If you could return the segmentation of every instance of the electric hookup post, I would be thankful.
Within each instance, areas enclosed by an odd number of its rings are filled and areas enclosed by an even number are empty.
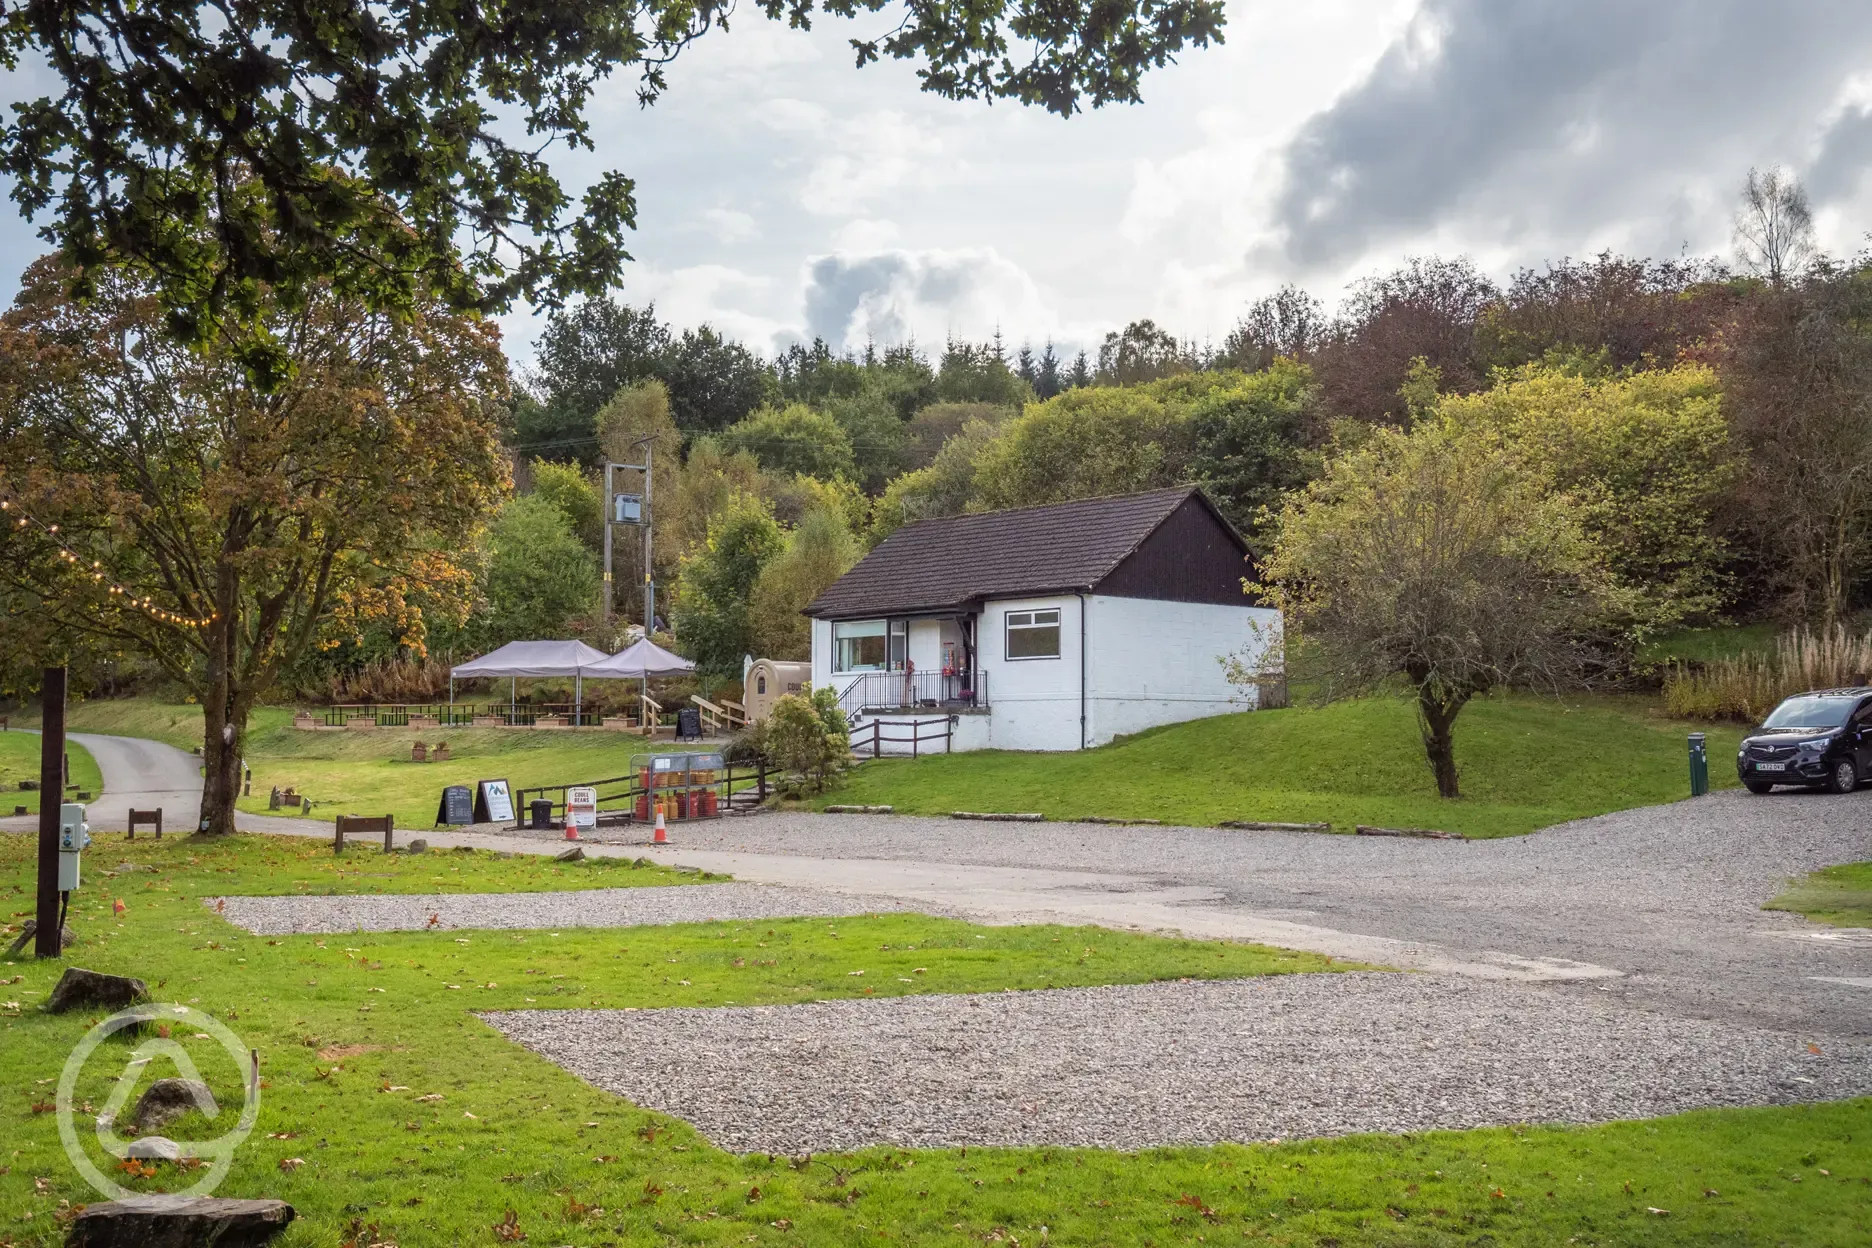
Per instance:
[[[91,844],[85,805],[64,802],[59,809],[59,840],[58,889],[61,896],[61,912],[57,929],[62,935],[71,895],[80,889],[81,882],[81,858],[83,850]]]
[[[1689,733],[1688,741],[1691,796],[1695,797],[1707,794],[1709,787],[1709,775],[1705,733]]]

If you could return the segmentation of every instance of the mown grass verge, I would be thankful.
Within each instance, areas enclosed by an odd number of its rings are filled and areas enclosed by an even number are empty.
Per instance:
[[[480,779],[508,779],[515,789],[629,775],[631,758],[639,753],[680,752],[692,747],[660,743],[654,747],[639,737],[623,733],[468,729],[417,732],[387,728],[364,732],[296,730],[288,707],[261,707],[252,713],[245,757],[253,772],[252,797],[239,801],[241,811],[267,814],[270,788],[290,788],[314,800],[314,816],[324,819],[340,813],[394,816],[399,827],[426,828],[433,824],[442,789],[451,785],[472,785]],[[198,706],[161,703],[144,697],[73,703],[68,712],[70,729],[149,738],[191,751],[202,743],[202,713]],[[411,745],[419,739],[431,746],[445,740],[452,756],[448,762],[411,763]],[[31,720],[30,710],[15,722]]]
[[[1326,960],[1239,945],[1157,939],[1099,929],[985,928],[912,916],[703,924],[655,929],[251,937],[212,915],[200,898],[228,892],[281,891],[273,841],[107,843],[94,853],[95,882],[75,906],[76,963],[146,976],[159,999],[191,1003],[233,1026],[262,1056],[263,1114],[220,1194],[287,1198],[302,1218],[279,1242],[289,1248],[393,1242],[406,1248],[505,1243],[493,1228],[509,1223],[537,1245],[1188,1245],[1238,1241],[1290,1245],[1862,1244],[1872,1206],[1872,1103],[1709,1113],[1592,1128],[1524,1128],[1122,1153],[1063,1149],[871,1150],[809,1160],[723,1154],[683,1124],[596,1090],[504,1039],[473,1016],[479,1010],[592,1006],[744,1005],[910,992],[989,990],[1319,969]],[[26,963],[2,968],[0,1061],[0,1243],[38,1248],[62,1242],[61,1207],[94,1199],[68,1166],[46,1103],[67,1053],[93,1020],[36,1011],[60,967]],[[450,891],[577,886],[585,868],[466,854]],[[0,893],[29,888],[29,838],[0,838]],[[228,1104],[237,1075],[203,1043],[178,1034]],[[78,1096],[99,1106],[117,1072],[105,1051],[87,1069]],[[325,881],[345,892],[428,882],[348,874]],[[209,1138],[219,1128],[186,1118],[165,1129],[174,1139]],[[103,876],[124,861],[157,869]],[[172,1185],[167,1167],[138,1188]],[[115,893],[129,906],[119,919],[108,914]],[[928,968],[904,986],[893,972]]]
[[[1602,698],[1568,700],[1503,696],[1477,700],[1462,712],[1455,733],[1463,797],[1439,799],[1427,768],[1412,705],[1399,699],[1370,699],[1306,708],[1236,714],[1159,728],[1083,753],[1038,754],[997,751],[866,762],[841,790],[819,802],[890,804],[900,813],[944,814],[954,810],[1035,811],[1060,819],[1097,815],[1203,826],[1227,820],[1327,821],[1343,832],[1358,824],[1451,831],[1483,837],[1519,834],[1564,821],[1688,796],[1687,731],[1707,732],[1712,782],[1719,788],[1737,784],[1730,759],[1741,738],[1738,729],[1663,721],[1640,699]]]
[[[12,816],[17,806],[24,806],[29,814],[40,810],[40,793],[36,791],[21,791],[20,781],[36,782],[40,779],[41,739],[36,733],[8,731],[0,734],[0,817]],[[81,790],[96,794],[101,790],[101,777],[97,766],[90,753],[74,741],[66,745],[70,781]]]
[[[1819,922],[1841,927],[1872,928],[1872,861],[1825,868],[1794,881],[1788,889],[1767,903],[1765,909],[1795,912]]]

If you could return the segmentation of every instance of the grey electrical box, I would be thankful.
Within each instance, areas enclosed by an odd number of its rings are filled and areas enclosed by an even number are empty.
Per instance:
[[[642,524],[642,496],[634,494],[618,493],[613,495],[612,522],[618,524]]]
[[[81,853],[91,843],[86,816],[86,808],[82,804],[66,803],[60,806],[59,831],[58,892],[73,892],[79,890]]]

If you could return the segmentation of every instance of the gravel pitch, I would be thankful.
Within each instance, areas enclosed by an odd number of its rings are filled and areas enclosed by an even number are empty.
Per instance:
[[[720,920],[801,917],[837,917],[886,912],[935,912],[932,907],[881,897],[854,896],[806,889],[738,883],[549,892],[417,895],[228,897],[206,899],[229,921],[258,935],[442,929],[524,929],[646,926]]]
[[[1528,986],[1412,975],[1363,973],[964,995],[930,995],[756,1008],[503,1012],[483,1016],[503,1033],[602,1088],[688,1121],[726,1150],[798,1154],[884,1145],[915,1147],[1050,1145],[1117,1149],[1541,1122],[1585,1123],[1656,1116],[1697,1108],[1818,1101],[1872,1094],[1872,1045],[1823,1041],[1816,1055],[1803,1035],[1657,1014],[1618,1005],[1587,986]]]

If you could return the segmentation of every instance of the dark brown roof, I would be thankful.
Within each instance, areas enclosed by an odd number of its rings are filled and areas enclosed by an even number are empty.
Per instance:
[[[1214,506],[1194,487],[1183,486],[1137,494],[919,521],[896,530],[804,610],[806,615],[824,618],[853,618],[947,610],[983,599],[1092,590],[1193,494],[1214,514]]]

